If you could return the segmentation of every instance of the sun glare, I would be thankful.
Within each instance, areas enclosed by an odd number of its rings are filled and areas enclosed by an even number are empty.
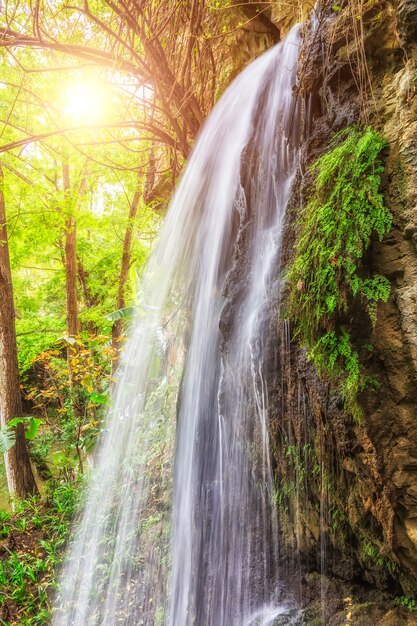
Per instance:
[[[103,85],[92,82],[90,83],[84,82],[75,84],[67,89],[64,111],[65,115],[77,123],[84,124],[89,124],[100,123],[106,116],[108,112],[108,103],[109,95]]]

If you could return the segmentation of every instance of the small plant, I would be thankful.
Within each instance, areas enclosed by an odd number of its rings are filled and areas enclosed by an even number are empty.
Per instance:
[[[346,526],[348,522],[348,519],[346,515],[336,504],[332,504],[329,509],[328,514],[330,527],[333,533],[335,533],[341,528]]]
[[[343,316],[352,302],[358,298],[367,310],[373,325],[376,321],[377,303],[387,301],[390,291],[389,281],[381,275],[364,276],[362,260],[375,234],[381,240],[391,227],[391,216],[379,191],[382,168],[381,152],[387,141],[371,127],[362,132],[355,128],[350,128],[335,136],[332,149],[317,160],[311,168],[313,179],[309,200],[298,222],[299,234],[293,261],[288,271],[288,312],[300,341],[309,348],[309,356],[320,373],[340,378],[344,403],[356,418],[361,417],[356,395],[366,384],[358,354],[353,345],[349,332],[343,323]]]
[[[363,560],[367,560],[369,561],[379,568],[387,570],[390,575],[394,576],[398,570],[397,564],[389,559],[380,554],[380,550],[375,544],[369,541],[365,541],[362,545],[360,550],[360,554]]]
[[[417,611],[417,598],[411,598],[407,596],[400,596],[402,597],[397,597],[394,602],[396,606],[406,609],[408,611],[412,612]]]

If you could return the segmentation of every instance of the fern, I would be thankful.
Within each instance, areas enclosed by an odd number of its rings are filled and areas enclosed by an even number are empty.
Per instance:
[[[12,428],[6,425],[0,428],[0,453],[4,453],[11,449],[15,443],[15,434]]]
[[[349,409],[358,417],[359,413],[356,397],[365,379],[359,361],[359,357],[352,345],[350,336],[346,329],[340,328],[339,320],[353,298],[360,298],[374,326],[378,302],[387,301],[390,291],[390,282],[383,276],[362,277],[362,259],[375,234],[381,240],[391,227],[391,215],[379,190],[383,165],[380,154],[387,141],[371,127],[362,132],[356,128],[350,128],[335,136],[332,149],[319,158],[311,168],[313,179],[307,204],[298,222],[299,234],[293,261],[288,272],[288,312],[301,343],[307,346],[310,357],[320,372],[339,377],[342,382],[342,394]]]

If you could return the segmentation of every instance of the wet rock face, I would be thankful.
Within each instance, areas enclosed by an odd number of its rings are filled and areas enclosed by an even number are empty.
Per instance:
[[[398,578],[406,594],[416,595],[417,541],[416,527],[417,513],[417,390],[416,386],[417,368],[417,249],[414,241],[417,210],[417,105],[415,83],[416,65],[413,59],[415,55],[417,3],[399,3],[396,23],[389,22],[391,27],[396,27],[390,38],[394,44],[398,33],[400,45],[407,46],[407,58],[400,62],[394,55],[387,66],[375,67],[372,78],[377,106],[377,120],[389,142],[384,185],[386,201],[393,214],[393,228],[389,236],[380,244],[376,244],[369,262],[375,271],[385,274],[392,282],[392,295],[389,303],[379,309],[377,326],[371,340],[375,348],[370,365],[381,378],[382,386],[376,397],[367,396],[363,399],[366,432],[374,446],[387,496],[386,505],[382,507],[383,515],[391,509],[392,527],[390,533],[384,531],[384,543],[398,564]],[[407,28],[404,32],[404,18],[407,14]]]
[[[400,0],[397,11],[398,13],[398,24],[401,44],[405,47],[407,47],[415,43],[417,39],[417,4],[416,0]]]
[[[392,281],[392,296],[389,306],[381,308],[374,341],[386,382],[378,404],[367,403],[369,422],[368,431],[376,443],[385,481],[390,491],[390,500],[394,513],[392,541],[392,549],[398,560],[401,572],[399,577],[407,594],[416,594],[417,540],[416,528],[417,512],[417,493],[416,489],[417,467],[417,390],[416,386],[417,368],[417,250],[414,240],[414,228],[417,212],[417,103],[414,80],[416,69],[412,56],[414,52],[412,48],[408,52],[410,59],[390,75],[385,73],[381,78],[378,96],[380,107],[379,111],[383,124],[383,131],[390,143],[386,172],[386,199],[394,217],[394,227],[390,236],[386,241],[375,247],[373,261],[376,271],[383,271]]]
[[[417,100],[415,79],[417,70],[417,1],[402,0],[398,3],[377,0],[368,6],[363,17],[363,31],[358,38],[358,26],[352,19],[350,3],[341,3],[341,10],[323,9],[318,27],[306,31],[299,69],[300,94],[312,116],[302,158],[305,174],[297,183],[288,220],[286,254],[287,261],[291,258],[298,207],[302,206],[309,180],[308,165],[324,151],[332,134],[358,121],[379,127],[389,142],[383,188],[387,204],[393,215],[393,230],[382,243],[376,241],[364,264],[373,272],[387,276],[393,285],[389,303],[379,306],[377,327],[372,331],[367,313],[357,306],[348,312],[347,322],[359,345],[368,342],[374,348],[362,357],[367,373],[376,376],[380,383],[379,390],[365,392],[361,399],[364,415],[361,424],[355,424],[344,412],[336,384],[321,380],[295,341],[278,340],[286,365],[271,383],[274,387],[272,426],[275,439],[277,482],[285,495],[278,498],[283,542],[288,548],[281,557],[288,567],[315,567],[346,580],[360,580],[397,595],[417,596],[417,205]],[[408,623],[394,611],[391,616],[385,612],[379,623]],[[300,472],[308,476],[308,488],[299,481]]]
[[[270,19],[277,27],[280,31],[283,38],[288,32],[296,23],[305,21],[310,13],[312,7],[311,3],[304,0],[287,0],[286,2],[276,1],[271,3]]]

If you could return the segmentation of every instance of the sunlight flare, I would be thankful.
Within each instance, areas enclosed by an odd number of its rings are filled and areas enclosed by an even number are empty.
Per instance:
[[[102,122],[108,115],[109,111],[109,94],[104,84],[94,81],[89,82],[83,81],[72,85],[67,88],[65,96],[64,114],[74,122],[84,124],[93,124]]]

